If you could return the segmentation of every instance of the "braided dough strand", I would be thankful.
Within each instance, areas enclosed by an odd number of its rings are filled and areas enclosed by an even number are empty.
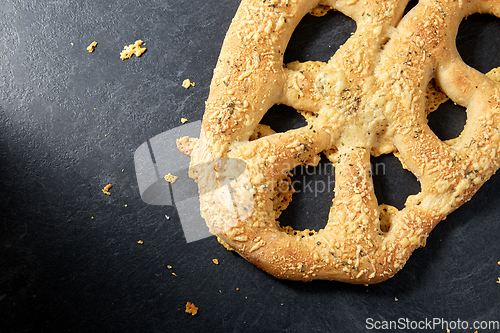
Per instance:
[[[376,283],[391,277],[402,268],[413,251],[424,244],[431,230],[452,211],[468,200],[500,166],[500,83],[464,64],[456,49],[455,40],[459,24],[464,17],[479,11],[499,16],[500,0],[483,1],[423,0],[403,17],[407,1],[367,1],[243,0],[227,33],[212,81],[199,140],[192,154],[190,175],[198,182],[202,215],[211,231],[223,242],[248,260],[276,277],[295,280],[329,279],[355,283]],[[298,165],[316,165],[322,151],[335,166],[335,194],[326,227],[318,231],[300,231],[281,227],[277,219],[290,200],[292,193],[290,171]],[[283,64],[283,55],[293,31],[302,18],[319,4],[340,11],[357,22],[357,30],[327,63],[313,62]],[[421,192],[408,198],[403,210],[378,203],[374,193],[370,167],[370,157],[393,152],[421,183]],[[432,79],[456,103],[467,108],[467,124],[459,137],[445,142],[439,140],[426,123],[426,90]],[[307,126],[278,134],[258,123],[273,104],[285,104],[299,110],[307,119]]]

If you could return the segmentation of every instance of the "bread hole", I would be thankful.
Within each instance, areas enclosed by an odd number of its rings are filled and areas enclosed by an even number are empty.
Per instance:
[[[468,65],[483,73],[486,73],[494,68],[500,67],[500,58],[497,56],[500,52],[500,18],[492,15],[484,14],[475,14],[468,17],[462,21],[459,27],[456,40],[457,49],[464,62]],[[438,138],[444,141],[459,137],[465,126],[467,119],[466,109],[463,107],[454,103],[444,95],[434,81],[431,81],[430,86],[434,85],[436,88],[427,90],[427,113],[428,125]]]
[[[383,204],[382,204],[378,206],[379,215],[380,231],[384,233],[385,233],[389,232],[392,224],[391,223],[393,217],[397,212],[398,210],[394,207],[389,205]]]
[[[456,138],[461,134],[465,126],[467,116],[465,108],[454,103],[442,91],[434,79],[432,79],[428,85],[426,92],[426,110],[428,125],[438,138],[444,141]]]
[[[374,190],[378,203],[395,207],[400,210],[404,208],[406,200],[408,196],[417,194],[421,191],[420,184],[415,176],[410,171],[403,169],[403,168],[399,160],[392,154],[385,154],[377,157],[371,157],[371,165]]]
[[[351,35],[356,29],[356,25],[355,21],[338,11],[332,10],[328,10],[324,16],[319,17],[307,14],[299,23],[292,35],[284,55],[284,63],[289,63],[295,61],[303,62],[308,61],[320,61],[327,62],[339,48],[343,44],[344,44]],[[326,11],[329,7],[323,7]],[[321,15],[321,12],[316,15]]]
[[[296,129],[302,127],[307,126],[307,123],[303,116],[293,108],[283,104],[275,105],[269,109],[261,120],[261,124],[267,125],[277,132],[285,132],[292,129]]]
[[[497,55],[500,54],[500,18],[492,15],[484,14],[473,14],[462,21],[459,27],[456,42],[457,49],[460,55],[466,64],[474,68],[483,73],[486,73],[492,69],[500,66],[500,57]]]
[[[457,138],[461,133],[465,127],[467,116],[465,108],[452,102],[450,99],[439,106],[437,110],[427,115],[428,125],[438,138],[443,141]]]
[[[279,224],[286,232],[294,234],[311,235],[325,227],[328,221],[329,212],[331,207],[334,196],[334,188],[335,184],[334,177],[335,172],[333,164],[321,153],[321,159],[317,166],[305,166],[301,165],[294,168],[291,172],[293,175],[290,179],[294,190],[292,200],[278,218]]]

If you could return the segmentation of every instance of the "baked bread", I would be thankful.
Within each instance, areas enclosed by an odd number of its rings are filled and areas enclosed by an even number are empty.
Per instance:
[[[323,279],[366,284],[379,282],[391,277],[402,268],[413,251],[424,244],[431,230],[451,212],[467,201],[498,168],[500,163],[500,84],[462,62],[454,44],[460,21],[469,15],[478,12],[500,16],[500,1],[496,0],[421,0],[410,12],[402,16],[408,1],[342,0],[243,0],[226,35],[212,80],[199,139],[192,153],[190,175],[199,185],[201,212],[210,229],[226,247],[233,249],[249,261],[278,278],[297,280]],[[291,199],[290,172],[296,165],[316,165],[322,151],[335,166],[335,195],[326,227],[320,231],[296,230],[281,227],[276,219]],[[352,18],[357,24],[357,30],[327,63],[313,62],[283,64],[283,55],[294,28],[308,12],[321,15],[330,9],[337,10]],[[394,153],[405,168],[412,172],[421,183],[421,192],[408,198],[403,210],[377,202],[370,173],[370,155]],[[426,115],[443,100],[428,100],[427,87],[435,81],[445,95],[467,109],[467,124],[458,138],[443,142],[428,128]],[[258,123],[273,104],[285,104],[299,110],[307,120],[307,126],[279,134]]]

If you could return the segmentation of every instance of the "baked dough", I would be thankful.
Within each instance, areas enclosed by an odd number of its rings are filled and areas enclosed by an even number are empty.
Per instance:
[[[200,136],[192,154],[190,175],[199,185],[201,212],[210,229],[224,245],[236,251],[249,261],[278,278],[297,280],[324,279],[366,284],[380,282],[391,277],[402,268],[413,251],[424,244],[431,230],[451,212],[467,201],[498,168],[500,163],[500,83],[466,65],[461,59],[454,43],[461,19],[477,12],[500,16],[500,2],[496,0],[421,0],[410,12],[402,16],[408,1],[342,0],[243,0],[226,35],[211,84]],[[281,227],[277,219],[290,200],[293,189],[282,185],[290,180],[290,170],[301,164],[312,165],[318,163],[322,151],[335,166],[335,195],[326,227],[318,231],[300,231]],[[357,30],[327,63],[313,62],[283,64],[283,55],[290,37],[300,20],[310,11],[319,16],[329,9],[338,10],[356,21]],[[421,184],[421,192],[408,198],[403,210],[376,202],[370,170],[370,157],[394,152],[404,167],[415,175]],[[444,143],[428,128],[426,116],[444,99],[429,99],[426,90],[434,81],[447,97],[467,109],[467,123],[459,137]],[[299,110],[307,120],[307,126],[278,134],[258,123],[273,104],[285,104]]]

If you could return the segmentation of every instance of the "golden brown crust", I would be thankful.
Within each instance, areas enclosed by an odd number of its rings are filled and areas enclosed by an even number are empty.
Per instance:
[[[451,212],[468,200],[500,165],[500,84],[493,80],[498,74],[491,74],[492,79],[467,66],[460,58],[454,43],[459,24],[463,18],[478,11],[500,16],[499,0],[471,1],[423,0],[403,17],[406,1],[367,1],[243,0],[227,33],[212,81],[199,141],[193,151],[190,174],[198,182],[202,215],[213,233],[248,260],[276,277],[295,280],[329,279],[355,283],[377,283],[391,277],[402,268],[413,251],[424,244],[430,231]],[[335,164],[335,195],[326,227],[318,232],[282,230],[276,220],[280,211],[276,202],[289,200],[286,191],[280,192],[279,185],[296,165],[315,164],[321,151]],[[312,62],[283,65],[283,54],[290,36],[300,19],[319,4],[340,11],[357,22],[357,30],[327,63]],[[408,198],[404,210],[377,203],[370,172],[370,155],[395,153],[405,167],[417,177],[421,184],[421,192]],[[434,79],[444,94],[467,109],[467,124],[458,138],[444,143],[428,128],[426,115],[444,98],[428,101],[425,88]],[[308,126],[283,133],[263,132],[258,122],[273,104],[285,104],[300,110],[308,122]],[[244,172],[235,172],[228,160],[244,161]]]

